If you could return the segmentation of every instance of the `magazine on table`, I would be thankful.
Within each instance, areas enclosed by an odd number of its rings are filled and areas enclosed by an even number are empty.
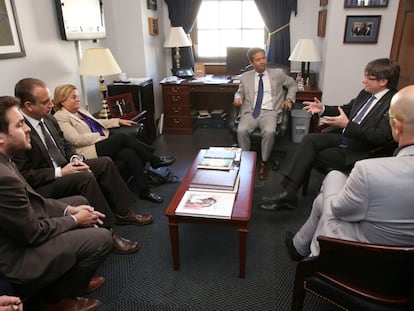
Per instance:
[[[175,212],[176,215],[184,216],[201,217],[207,218],[230,219],[232,214],[236,194],[232,193],[215,192],[193,191],[186,191]]]

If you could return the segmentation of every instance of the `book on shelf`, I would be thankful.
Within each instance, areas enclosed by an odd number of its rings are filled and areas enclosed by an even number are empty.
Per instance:
[[[189,184],[189,187],[194,188],[208,189],[219,190],[225,190],[232,191],[234,190],[239,171],[238,167],[227,171],[221,170],[197,169],[192,178]]]
[[[237,175],[233,189],[228,190],[209,188],[203,188],[197,185],[196,184],[193,188],[190,184],[188,190],[195,191],[212,192],[231,193],[237,194],[239,188],[240,182],[240,175]]]
[[[177,208],[175,212],[176,215],[184,216],[201,217],[210,218],[227,219],[231,218],[233,208],[236,194],[232,193],[218,193],[198,191],[190,191],[186,191]]]
[[[199,163],[197,167],[198,169],[202,169],[219,170],[229,170],[232,168],[233,164],[233,159],[213,158],[208,158],[204,157]]]

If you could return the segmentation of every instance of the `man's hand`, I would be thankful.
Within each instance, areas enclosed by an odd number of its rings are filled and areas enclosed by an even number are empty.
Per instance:
[[[339,115],[337,116],[331,117],[333,116],[324,116],[323,119],[323,124],[334,126],[340,128],[346,128],[349,122],[349,120],[347,116],[344,112],[342,108],[338,106]]]
[[[19,297],[3,295],[1,296],[0,297],[0,311],[12,311],[10,310],[22,311],[23,309],[23,305]]]
[[[132,126],[137,124],[137,123],[131,120],[121,119],[120,118],[119,123],[122,126]]]
[[[241,106],[243,101],[242,100],[241,98],[235,98],[234,101],[234,105],[237,106]]]
[[[94,210],[93,209],[92,207],[83,205],[84,206],[82,207],[87,207],[89,208],[81,208],[73,215],[76,217],[77,223],[79,227],[94,227],[98,225],[102,225],[103,223],[101,219],[99,218],[105,218],[104,214]],[[74,207],[75,209],[81,207],[83,206]]]
[[[284,100],[282,103],[282,107],[286,107],[290,110],[291,110],[293,105],[291,101],[289,100]]]
[[[307,111],[312,114],[319,113],[322,111],[323,107],[323,105],[319,99],[315,97],[313,102],[309,101],[305,101],[302,103],[306,106],[303,109]]]
[[[88,165],[85,163],[75,158],[72,162],[68,163],[66,166],[61,168],[62,177],[63,176],[80,172],[86,172],[84,171],[90,172],[92,172],[91,171]]]

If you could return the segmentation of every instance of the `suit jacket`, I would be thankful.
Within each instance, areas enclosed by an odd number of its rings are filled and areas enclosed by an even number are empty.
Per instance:
[[[394,89],[390,89],[376,104],[367,115],[360,124],[350,121],[344,130],[343,135],[349,138],[349,146],[347,149],[347,163],[352,164],[360,159],[367,158],[370,151],[387,143],[393,140],[391,130],[387,113],[389,109],[391,99],[396,92]],[[372,94],[362,90],[355,99],[352,100],[347,104],[341,107],[350,120],[354,117]],[[337,106],[325,106],[324,115],[333,116],[338,115],[338,110]],[[336,131],[341,134],[342,129]]]
[[[51,182],[55,180],[55,169],[48,152],[45,146],[37,132],[30,123],[26,121],[26,123],[31,129],[30,133],[32,149],[16,156],[15,159],[20,171],[30,185],[36,189],[40,186]],[[63,138],[63,135],[56,120],[55,120],[53,116],[48,116],[43,118],[44,124],[45,124],[61,152],[69,162],[72,155],[77,154],[76,150],[70,142]]]
[[[266,70],[269,76],[271,87],[271,93],[274,112],[275,110],[280,117],[282,112],[282,108],[281,104],[285,99],[289,99],[295,103],[297,87],[294,79],[285,73],[283,69],[277,68],[267,68]],[[242,115],[246,113],[252,113],[254,108],[254,97],[255,93],[254,82],[256,72],[252,70],[242,74],[240,80],[240,84],[235,96],[243,99],[243,103],[240,109],[240,114]],[[285,97],[285,89],[287,89],[287,93]]]
[[[355,241],[391,245],[414,245],[414,211],[413,207],[414,195],[412,188],[412,183],[414,176],[414,144],[403,149],[394,157],[390,157],[362,160],[356,163],[348,178],[341,173],[335,171],[327,175],[322,188],[324,212],[314,235],[311,246],[312,254],[319,254],[319,248],[316,240],[317,236],[322,235]]]
[[[61,234],[67,231],[77,228],[77,225],[71,216],[63,216],[67,204],[56,200],[44,198],[35,192],[20,174],[15,164],[5,156],[0,153],[0,220],[1,224],[0,229],[0,275],[5,277],[14,282],[30,281],[39,277],[47,270],[53,257],[39,260],[39,254],[35,252],[36,247]],[[53,250],[50,250],[52,256]]]
[[[64,134],[65,138],[73,144],[77,148],[77,152],[87,158],[94,158],[98,157],[96,151],[95,144],[109,136],[109,128],[120,127],[119,118],[114,118],[106,120],[94,118],[90,113],[83,109],[79,109],[79,112],[89,117],[97,122],[102,128],[105,136],[102,136],[98,133],[92,132],[86,123],[75,115],[63,108],[55,113],[54,116],[58,122],[60,127]]]

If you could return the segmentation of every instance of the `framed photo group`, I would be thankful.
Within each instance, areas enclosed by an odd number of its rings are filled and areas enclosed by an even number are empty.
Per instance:
[[[345,29],[344,36],[344,43],[377,43],[380,24],[381,16],[347,16],[346,19]]]
[[[4,0],[0,2],[0,59],[8,58],[23,57],[26,55],[21,37],[19,25],[13,0]]]
[[[345,8],[376,8],[387,7],[388,5],[388,0],[345,0],[344,5]]]

